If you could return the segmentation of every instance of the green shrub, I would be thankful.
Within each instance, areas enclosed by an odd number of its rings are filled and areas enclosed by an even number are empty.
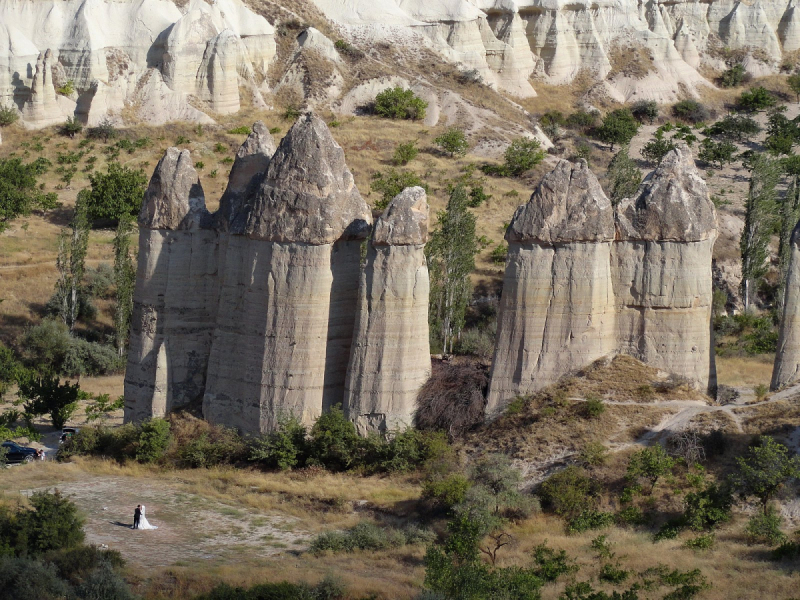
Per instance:
[[[740,141],[751,137],[757,134],[761,131],[760,125],[754,120],[747,116],[733,114],[735,115],[728,115],[721,120],[713,124],[704,131],[704,134],[729,140],[736,140]]]
[[[116,129],[109,119],[104,119],[101,123],[94,127],[88,128],[86,134],[89,139],[101,139],[106,142],[117,137],[118,133]]]
[[[377,192],[381,194],[381,198],[374,203],[377,210],[384,210],[395,196],[402,192],[405,188],[417,186],[422,187],[428,193],[428,188],[416,174],[410,171],[398,171],[394,169],[389,169],[386,173],[380,172],[373,173],[370,185],[371,192]]]
[[[608,449],[600,442],[588,442],[581,451],[579,455],[580,462],[585,466],[601,466],[607,462],[609,454]]]
[[[399,87],[387,89],[377,94],[374,104],[374,112],[379,116],[394,119],[398,119],[419,120],[424,119],[426,110],[428,103],[416,96],[412,90]]]
[[[76,590],[77,596],[83,600],[135,600],[135,597],[122,577],[116,572],[111,564],[107,563],[101,563],[95,570],[88,574],[84,581],[78,585]]]
[[[472,484],[462,473],[452,473],[442,478],[432,479],[426,479],[423,483],[423,497],[430,499],[439,506],[445,509],[449,509],[464,502],[468,490]]]
[[[508,251],[509,249],[507,244],[502,242],[494,247],[490,253],[490,257],[491,261],[495,264],[505,264],[508,257]]]
[[[688,493],[685,500],[684,520],[689,527],[695,530],[709,530],[730,519],[733,499],[730,491],[727,487],[709,484],[701,491]]]
[[[655,133],[653,138],[644,145],[640,152],[643,158],[651,164],[655,165],[659,164],[662,158],[676,147],[675,143],[672,139],[668,139],[664,137],[663,129],[659,128]]]
[[[59,134],[67,136],[73,138],[79,133],[83,130],[83,124],[74,117],[68,117],[64,124],[59,127]]]
[[[595,418],[601,415],[605,412],[605,405],[602,399],[596,396],[588,396],[583,404],[583,410],[585,415],[589,418]]]
[[[594,510],[587,510],[568,520],[567,525],[567,531],[570,533],[579,533],[591,530],[604,528],[613,525],[615,518],[613,513],[605,512]]]
[[[786,446],[777,442],[771,436],[764,436],[759,439],[757,444],[750,447],[746,456],[737,458],[737,470],[731,478],[743,496],[754,496],[758,498],[761,504],[764,517],[769,514],[769,502],[780,489],[788,482],[800,476],[800,457],[790,452]]]
[[[249,460],[260,463],[267,467],[284,471],[303,465],[307,459],[308,451],[306,439],[307,432],[305,427],[294,417],[280,419],[278,426],[274,432],[256,438],[252,441]]]
[[[0,106],[0,127],[5,127],[10,125],[14,123],[19,119],[19,115],[16,109],[12,107],[6,106]]]
[[[16,600],[59,600],[70,597],[71,590],[67,584],[59,578],[53,565],[30,559],[0,556],[0,588],[4,597]]]
[[[35,492],[29,497],[30,509],[23,509],[15,515],[10,525],[0,526],[0,530],[11,531],[13,536],[16,554],[23,556],[38,556],[50,551],[77,547],[84,542],[83,519],[79,516],[76,505],[57,490],[53,492]]]
[[[221,426],[215,426],[208,432],[204,432],[198,437],[189,441],[179,451],[179,463],[183,466],[193,468],[207,468],[223,464],[230,464],[237,461],[244,454],[245,448],[243,441],[235,430]]]
[[[715,541],[715,537],[713,533],[706,533],[690,539],[684,542],[684,547],[696,550],[706,550],[712,548]]]
[[[140,209],[147,179],[143,171],[121,166],[115,162],[111,162],[107,167],[106,173],[93,173],[88,176],[92,187],[80,192],[78,200],[84,202],[90,219],[108,219],[117,220],[125,215],[137,215]]]
[[[166,451],[170,440],[170,423],[164,419],[158,418],[154,418],[143,422],[140,426],[135,456],[137,462],[146,463],[152,463],[161,459]]]
[[[511,143],[504,153],[504,166],[507,173],[511,176],[517,177],[536,166],[544,159],[545,153],[540,147],[540,143],[537,139],[520,138],[516,138]]]
[[[680,533],[683,525],[683,520],[670,520],[661,525],[661,526],[653,536],[653,542],[658,541],[676,539]]]
[[[69,345],[59,372],[67,376],[94,375],[108,375],[123,370],[125,365],[125,356],[120,357],[119,353],[113,346],[94,342],[89,342],[80,338],[70,337]]]
[[[738,105],[744,110],[750,112],[755,112],[765,110],[776,105],[776,100],[772,94],[762,86],[759,86],[742,92],[738,100]]]
[[[228,134],[239,135],[249,135],[251,132],[251,128],[248,126],[238,126],[227,131]]]
[[[359,458],[361,446],[361,439],[356,432],[354,424],[345,418],[340,406],[335,406],[319,417],[312,427],[309,436],[309,463],[323,466],[332,471],[344,471],[356,464]]]
[[[779,513],[772,507],[768,507],[766,513],[758,513],[749,519],[745,529],[745,533],[750,544],[764,544],[774,546],[782,544],[787,541],[787,537],[781,530],[782,519]]]
[[[678,102],[672,108],[672,115],[688,123],[697,124],[706,121],[710,118],[710,111],[702,104],[695,100],[686,99]]]
[[[628,108],[614,110],[608,113],[604,118],[600,126],[596,128],[595,133],[596,138],[601,141],[610,145],[610,149],[613,153],[614,145],[627,145],[636,134],[639,127],[639,123],[631,113]]]
[[[733,161],[737,147],[732,143],[728,141],[724,141],[716,142],[710,138],[705,138],[701,144],[700,150],[698,154],[699,159],[710,164],[716,164],[720,168]]]
[[[720,86],[726,88],[739,87],[745,80],[746,72],[742,64],[737,64],[723,72],[719,79]]]
[[[564,550],[557,551],[547,546],[545,542],[534,547],[533,552],[533,559],[536,566],[534,572],[536,576],[547,582],[553,582],[563,575],[569,575],[577,572],[580,568],[569,557]]]
[[[647,525],[651,520],[650,515],[644,513],[640,507],[631,505],[622,509],[617,515],[617,520],[619,523],[631,526],[638,526]]]
[[[39,176],[46,172],[52,163],[46,159],[41,158],[29,163],[24,163],[19,157],[0,158],[0,234],[4,231],[10,222],[19,217],[30,215],[33,210],[48,210],[59,206],[57,195],[53,193],[45,194],[40,191]]]
[[[43,376],[39,377],[33,377],[20,382],[19,397],[26,399],[25,412],[30,415],[49,415],[54,428],[61,429],[77,409],[77,404],[80,394],[80,388],[78,384],[60,383],[58,377]]]
[[[640,100],[633,104],[630,109],[631,113],[638,121],[652,123],[658,116],[659,111],[657,102],[650,100]]]
[[[295,121],[301,117],[302,113],[300,108],[290,103],[285,109],[281,116],[283,120],[290,121]]]
[[[400,143],[395,149],[392,159],[393,164],[398,165],[406,165],[418,155],[418,149],[414,140],[413,142]]]
[[[319,535],[311,542],[309,550],[312,554],[319,555],[328,552],[332,553],[362,551],[375,551],[398,547],[408,544],[429,543],[436,537],[432,532],[415,528],[405,531],[388,527],[382,527],[366,521],[361,521],[351,529],[339,532],[325,532]]]
[[[596,111],[576,111],[567,117],[564,124],[567,128],[584,131],[595,126],[599,118],[599,113]]]
[[[570,466],[565,469],[552,475],[541,484],[539,494],[544,507],[565,518],[573,518],[594,508],[596,504],[599,487],[597,483],[586,475],[580,467]]]
[[[797,560],[800,556],[800,542],[785,541],[773,550],[771,556],[773,560]]]
[[[444,133],[433,140],[434,143],[452,156],[464,156],[467,152],[469,145],[464,131],[457,127],[449,127]]]
[[[598,579],[605,582],[615,584],[623,583],[625,581],[630,577],[632,571],[625,570],[616,565],[609,563],[604,563],[599,572]]]

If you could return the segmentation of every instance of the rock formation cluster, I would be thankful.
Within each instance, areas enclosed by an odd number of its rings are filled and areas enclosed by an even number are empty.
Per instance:
[[[211,122],[213,115],[238,111],[245,94],[255,107],[265,107],[264,92],[309,92],[306,80],[312,76],[303,63],[328,64],[315,75],[326,80],[314,83],[324,89],[313,102],[346,107],[350,101],[345,77],[337,69],[344,61],[332,40],[310,26],[298,32],[293,51],[269,85],[267,74],[276,54],[275,25],[237,0],[191,0],[187,3],[163,0],[0,0],[0,105],[17,107],[28,127],[44,127],[73,115],[93,126],[104,119],[121,120],[124,108],[128,117],[155,124],[173,120]],[[344,38],[366,48],[377,43],[390,43],[401,55],[426,47],[460,68],[467,76],[518,97],[535,96],[531,75],[550,84],[568,84],[584,72],[602,82],[597,91],[619,102],[646,99],[668,102],[712,84],[697,71],[702,61],[705,68],[724,70],[727,50],[740,51],[746,71],[755,76],[778,72],[783,56],[800,49],[800,15],[793,0],[714,0],[709,2],[608,0],[567,4],[540,0],[446,0],[442,2],[379,0],[313,0],[322,17],[335,23]],[[437,101],[444,106],[458,102],[457,95],[444,93]],[[288,7],[278,7],[284,24],[292,20]],[[420,94],[433,94],[431,85],[419,80]],[[350,83],[375,87],[376,79],[356,81]],[[75,91],[66,91],[66,82],[72,82]]]
[[[270,432],[291,415],[308,424],[337,404],[362,434],[399,430],[413,422],[418,392],[430,376],[428,313],[430,283],[424,249],[428,236],[428,203],[423,188],[407,188],[395,197],[372,227],[372,214],[357,189],[342,150],[321,120],[308,113],[297,121],[277,147],[260,121],[238,151],[217,213],[210,214],[189,152],[170,148],[154,170],[139,216],[140,245],[131,339],[125,383],[125,416],[128,421],[164,415],[175,408],[201,402],[205,418],[248,432]],[[534,392],[602,357],[622,352],[713,394],[716,384],[711,325],[712,284],[711,253],[717,234],[716,212],[686,144],[668,153],[635,194],[613,206],[585,161],[560,161],[515,214],[506,234],[509,249],[486,412],[496,415],[513,397]],[[800,358],[797,282],[800,259],[794,256],[782,334],[783,366],[775,366],[779,384],[798,375]],[[800,224],[792,240],[799,256]]]
[[[205,418],[249,432],[272,431],[281,420],[293,416],[310,425],[324,410],[339,403],[361,431],[383,431],[411,424],[416,394],[430,373],[427,315],[428,277],[423,248],[427,238],[428,207],[423,189],[409,188],[394,199],[377,222],[363,269],[360,258],[372,225],[372,214],[357,189],[341,148],[320,119],[306,114],[295,123],[276,149],[265,126],[258,122],[238,153],[218,213],[210,215],[188,152],[169,149],[157,166],[146,193],[139,218],[140,251],[131,340],[125,384],[125,420],[142,420],[193,402],[202,402]]]
[[[715,211],[704,181],[696,170],[689,148],[683,145],[669,153],[641,185],[636,195],[613,207],[583,160],[573,164],[563,160],[542,180],[528,203],[517,210],[506,234],[509,250],[488,399],[487,412],[497,414],[509,400],[553,384],[562,376],[611,353],[623,353],[684,379],[701,391],[714,392],[716,381],[711,325],[712,290],[711,257],[717,230]]]

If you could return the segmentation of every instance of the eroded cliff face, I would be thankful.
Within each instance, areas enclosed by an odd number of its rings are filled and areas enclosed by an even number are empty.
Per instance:
[[[621,201],[615,211],[584,162],[572,164],[562,160],[542,181],[527,204],[518,209],[507,233],[509,253],[499,314],[497,343],[493,362],[487,409],[490,415],[500,412],[509,400],[555,383],[559,378],[603,356],[620,352],[683,378],[700,391],[715,393],[716,381],[711,326],[712,275],[711,255],[717,232],[716,215],[705,184],[698,173],[688,147],[684,145],[669,153],[656,171],[647,176],[635,197]]]
[[[791,243],[791,252],[790,265],[786,281],[783,311],[780,328],[779,338],[771,382],[771,390],[775,391],[800,380],[800,222],[792,232]]]

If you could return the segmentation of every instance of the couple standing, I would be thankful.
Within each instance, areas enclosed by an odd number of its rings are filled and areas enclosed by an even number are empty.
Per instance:
[[[152,530],[157,529],[157,526],[150,525],[145,515],[145,506],[140,504],[136,508],[134,512],[134,518],[133,529],[137,529]]]

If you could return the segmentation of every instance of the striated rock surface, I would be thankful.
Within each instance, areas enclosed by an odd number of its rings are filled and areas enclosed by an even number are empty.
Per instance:
[[[770,389],[774,391],[800,380],[800,222],[792,232],[791,243],[791,256],[785,289],[784,303],[778,345],[774,365]]]
[[[164,415],[171,410],[202,398],[216,308],[214,301],[216,289],[216,233],[206,228],[212,220],[205,207],[204,195],[189,152],[170,147],[157,166],[145,195],[139,218],[140,232],[137,277],[129,352],[125,381],[125,418],[129,421]]]
[[[226,249],[219,300],[220,309],[214,340],[204,401],[205,417],[248,431],[267,431],[273,429],[281,417],[293,415],[309,425],[328,406],[341,402],[354,325],[358,285],[361,241],[370,231],[371,213],[357,190],[344,161],[344,153],[320,119],[306,114],[295,123],[276,151],[255,194],[243,207],[242,218],[232,222]]]
[[[613,207],[584,160],[572,164],[562,160],[539,184],[528,203],[517,210],[506,234],[510,246],[498,319],[498,331],[487,404],[487,414],[496,414],[515,396],[532,392],[555,382],[563,375],[613,351],[615,347],[615,310],[611,279],[611,244],[614,237]]]
[[[428,207],[425,191],[420,187],[407,188],[393,199],[376,223],[368,251],[359,289],[358,308],[352,348],[345,387],[344,404],[346,416],[355,423],[359,433],[394,431],[412,425],[417,395],[431,373],[428,320],[429,278],[424,248],[428,235]]]
[[[51,71],[53,64],[53,58],[51,50],[47,49],[45,53],[40,53],[36,60],[35,69],[31,86],[31,93],[23,108],[22,114],[25,125],[32,128],[41,128],[56,124],[61,124],[65,119],[57,101]]]
[[[716,215],[704,181],[696,169],[691,153],[686,145],[681,145],[663,158],[659,167],[645,179],[636,196],[621,201],[616,210],[617,235],[612,254],[612,270],[618,311],[617,322],[618,350],[648,364],[683,377],[699,390],[713,393],[717,387],[711,327],[712,291],[711,256],[717,233]]]

